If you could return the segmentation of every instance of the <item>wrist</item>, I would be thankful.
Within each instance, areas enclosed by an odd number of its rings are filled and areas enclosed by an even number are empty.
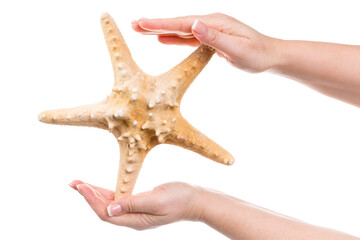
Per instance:
[[[276,38],[268,37],[268,47],[269,51],[270,58],[269,56],[270,62],[269,66],[267,70],[267,71],[272,72],[276,72],[283,68],[286,64],[286,52],[287,40],[278,39]]]
[[[215,190],[210,190],[200,187],[195,187],[196,191],[194,202],[194,209],[192,217],[192,220],[202,222],[208,225],[210,217],[217,211],[217,207],[219,207],[222,197],[227,196],[219,192],[213,191]]]
[[[207,205],[211,193],[207,190],[206,189],[199,186],[194,186],[194,192],[192,198],[189,205],[189,209],[187,209],[188,214],[187,219],[193,221],[204,222],[205,218],[205,212],[209,210],[207,210]]]

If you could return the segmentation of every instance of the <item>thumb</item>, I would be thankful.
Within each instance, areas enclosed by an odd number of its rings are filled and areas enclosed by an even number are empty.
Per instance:
[[[231,48],[234,44],[233,45],[234,39],[234,37],[216,30],[216,29],[210,27],[206,25],[202,22],[196,19],[193,24],[192,27],[192,31],[195,37],[202,43],[212,47],[221,52],[231,55],[232,50]]]
[[[151,192],[146,192],[148,193],[144,193],[127,197],[122,198],[116,201],[111,203],[107,208],[108,214],[110,217],[123,214],[124,213],[147,213],[151,214],[156,212],[158,208],[156,203],[157,203],[156,199],[151,195]]]

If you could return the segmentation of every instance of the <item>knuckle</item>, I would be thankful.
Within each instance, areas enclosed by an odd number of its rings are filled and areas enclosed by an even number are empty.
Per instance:
[[[167,192],[167,188],[165,184],[157,186],[152,190],[157,193]]]
[[[215,44],[213,43],[218,43],[220,40],[220,34],[218,32],[214,31],[212,31],[209,37],[209,42]]]
[[[128,199],[127,200],[126,207],[128,212],[135,212],[136,210],[136,204],[134,200],[130,198]]]
[[[226,15],[220,12],[216,12],[212,14],[214,17],[222,17]]]

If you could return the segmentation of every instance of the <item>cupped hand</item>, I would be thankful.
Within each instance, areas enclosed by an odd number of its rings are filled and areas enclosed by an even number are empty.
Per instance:
[[[236,67],[251,72],[260,72],[271,69],[278,64],[277,50],[277,39],[271,38],[260,33],[234,18],[220,13],[198,16],[189,16],[165,19],[142,19],[132,22],[132,28],[138,32],[147,35],[157,35],[160,42],[166,44],[197,46],[202,43],[210,46],[216,49],[218,55],[224,58],[230,63]]]
[[[122,198],[114,202],[114,192],[109,190],[91,185],[78,180],[75,180],[69,184],[74,189],[78,191],[84,198],[101,220],[117,225],[129,227],[138,230],[142,230],[159,226],[182,220],[187,220],[196,221],[201,217],[202,211],[202,204],[199,197],[200,189],[191,185],[184,183],[176,182],[164,184],[154,188],[153,190],[135,195]]]

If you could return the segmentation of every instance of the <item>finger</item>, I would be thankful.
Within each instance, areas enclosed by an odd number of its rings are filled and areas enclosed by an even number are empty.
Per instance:
[[[107,205],[112,201],[107,200],[97,191],[89,185],[87,184],[81,184],[77,185],[78,190],[85,199],[90,206],[99,217],[101,219],[105,221],[108,221],[109,216],[108,218],[107,209],[106,211]]]
[[[158,36],[159,43],[160,42],[164,44],[173,45],[184,45],[193,46],[195,47],[200,45],[200,42],[195,38],[182,38],[175,36]]]
[[[202,22],[198,20],[195,20],[192,29],[194,35],[200,42],[210,46],[214,48],[223,53],[231,55],[231,54],[234,50],[235,43],[235,36],[231,36],[227,34],[218,31],[213,28],[206,25]]]
[[[143,32],[139,32],[142,33],[144,35],[149,35],[166,36],[170,36],[182,38],[188,39],[186,38],[195,38],[193,34],[189,35],[191,34],[185,35],[187,34],[182,34],[170,32],[163,32],[149,31],[145,31]]]
[[[192,33],[191,28],[192,25],[196,17],[194,16],[187,16],[189,17],[185,17],[162,19],[140,19],[139,22],[139,26],[144,29],[146,30],[155,31],[162,31],[171,32],[188,33],[188,34]]]
[[[132,27],[135,31],[140,33],[144,35],[153,35],[170,36],[177,36],[183,38],[194,38],[193,34],[191,33],[178,33],[162,31],[150,30],[146,30],[140,27],[137,20],[132,22]]]
[[[144,192],[139,193],[135,194],[138,196],[151,194],[149,193],[152,191],[146,191]]]
[[[113,218],[109,216],[107,211],[107,207],[111,201],[106,200],[102,195],[88,184],[78,184],[78,190],[83,196],[87,202],[93,210],[98,216],[102,220],[117,225],[130,227],[136,229],[143,229],[147,228],[149,224],[143,220],[146,219],[146,214],[125,214],[119,217]]]
[[[134,31],[135,30],[137,32],[144,34],[149,34],[149,33],[153,35],[154,33],[155,35],[155,33],[144,29],[139,26],[139,22],[138,21],[134,21],[130,23],[132,24],[131,25]]]
[[[105,199],[109,200],[113,200],[114,198],[114,192],[110,190],[96,186],[89,184],[87,185],[89,185],[101,194]],[[77,186],[81,184],[83,184],[85,183],[79,180],[74,180],[69,184],[73,189],[78,190]]]
[[[142,194],[125,197],[113,202],[107,207],[107,211],[109,216],[116,216],[121,215],[125,213],[144,213],[155,214],[158,212],[159,208],[159,204],[158,199],[153,196],[153,192],[151,190],[150,192],[142,193]]]
[[[69,182],[69,186],[75,190],[78,190],[76,186],[80,184],[84,184],[85,183],[79,180],[73,180],[70,184]]]
[[[182,38],[187,39],[191,38],[195,38],[193,34],[183,34],[168,32],[150,32],[147,34],[151,35],[150,34],[154,35],[163,36],[170,36]]]

